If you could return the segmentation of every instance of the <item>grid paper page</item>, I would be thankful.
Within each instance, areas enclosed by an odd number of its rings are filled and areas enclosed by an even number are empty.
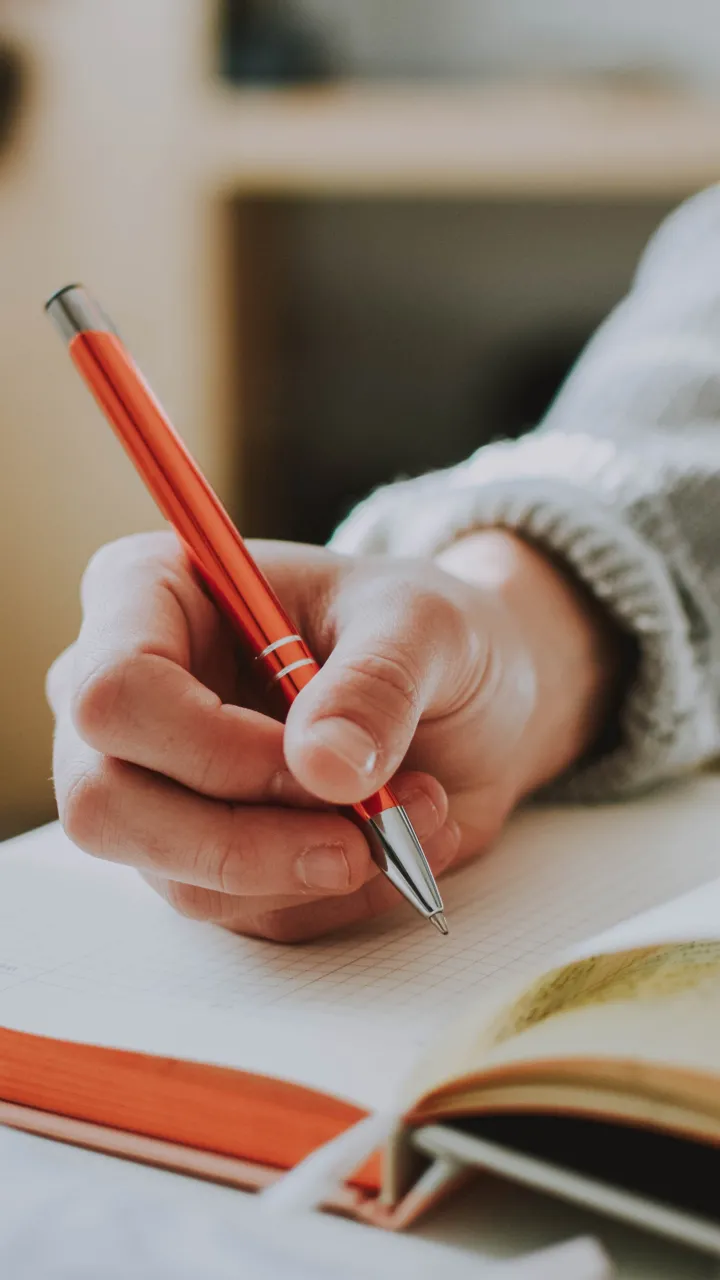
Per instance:
[[[438,1026],[488,991],[490,984],[532,972],[564,948],[639,911],[720,875],[720,780],[707,777],[632,804],[591,809],[538,809],[518,815],[495,850],[442,883],[451,935],[445,940],[404,907],[385,919],[326,941],[294,948],[245,939],[176,916],[130,870],[97,863],[72,848],[56,826],[0,848],[0,1024],[37,1033],[224,1063],[293,1079],[373,1106],[392,1106],[396,1088]]]

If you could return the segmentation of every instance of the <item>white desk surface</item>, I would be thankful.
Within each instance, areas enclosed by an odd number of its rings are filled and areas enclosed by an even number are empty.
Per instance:
[[[434,1243],[431,1229],[426,1239],[391,1234],[324,1215],[272,1216],[253,1196],[6,1130],[0,1130],[0,1275],[17,1280],[164,1280],[333,1280],[437,1280],[516,1280],[516,1268],[484,1254],[475,1243]],[[597,1259],[587,1257],[588,1244],[580,1242],[571,1259],[535,1255],[527,1275],[523,1266],[523,1280],[558,1280],[557,1268],[562,1268],[562,1280],[585,1280],[588,1261],[595,1280]],[[575,1275],[579,1262],[584,1277]]]
[[[0,1275],[17,1280],[142,1280],[332,1280],[429,1280],[442,1273],[446,1280],[484,1280],[483,1261],[506,1259],[586,1234],[600,1239],[615,1263],[619,1280],[719,1280],[720,1265],[715,1261],[536,1194],[489,1179],[470,1185],[463,1193],[439,1207],[409,1233],[410,1239],[315,1214],[299,1248],[287,1244],[295,1229],[291,1223],[273,1239],[273,1255],[268,1259],[256,1236],[258,1212],[250,1195],[0,1128]],[[436,1253],[432,1243],[452,1249],[454,1257]],[[429,1248],[416,1249],[420,1241],[428,1242]]]

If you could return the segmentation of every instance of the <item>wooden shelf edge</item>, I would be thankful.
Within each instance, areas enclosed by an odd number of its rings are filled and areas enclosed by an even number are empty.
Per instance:
[[[204,184],[221,191],[273,196],[314,195],[554,198],[677,198],[720,179],[720,102],[664,92],[620,90],[595,85],[514,85],[506,82],[462,88],[345,85],[263,92],[213,87],[197,103],[191,140],[191,163]]]

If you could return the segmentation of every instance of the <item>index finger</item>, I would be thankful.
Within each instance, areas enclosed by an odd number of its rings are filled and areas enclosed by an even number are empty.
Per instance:
[[[68,713],[82,739],[100,753],[158,772],[202,794],[224,799],[318,804],[289,774],[283,756],[283,726],[268,717],[223,700],[234,692],[237,676],[235,647],[217,610],[199,586],[174,535],[158,534],[124,539],[100,551],[89,564],[82,585],[83,623],[74,651],[67,692]]]

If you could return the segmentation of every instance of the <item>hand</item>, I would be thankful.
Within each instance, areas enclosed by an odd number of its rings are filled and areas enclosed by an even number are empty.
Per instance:
[[[568,767],[596,738],[616,666],[613,638],[604,619],[544,556],[507,532],[486,531],[453,546],[438,563],[340,556],[329,551],[289,544],[255,543],[252,551],[324,668],[293,704],[285,727],[264,714],[234,636],[198,583],[173,534],[130,537],[101,550],[90,563],[81,588],[84,618],[78,641],[57,660],[48,677],[48,693],[56,718],[54,774],[61,821],[73,842],[94,855],[134,865],[180,912],[250,934],[286,941],[307,939],[399,905],[398,894],[376,870],[360,831],[330,806],[360,802],[390,778],[420,837],[436,874],[488,845],[517,800]]]

